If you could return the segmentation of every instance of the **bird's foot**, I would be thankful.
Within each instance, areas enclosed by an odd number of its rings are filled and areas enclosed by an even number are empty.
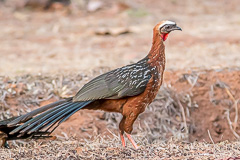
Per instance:
[[[135,149],[138,149],[138,146],[133,139],[130,134],[125,133],[127,137],[130,141]],[[124,137],[122,133],[120,133],[120,136],[123,147],[127,146],[126,145]]]
[[[130,141],[136,150],[137,148],[138,150],[138,146],[135,142],[131,136],[131,135],[126,133],[127,137]]]

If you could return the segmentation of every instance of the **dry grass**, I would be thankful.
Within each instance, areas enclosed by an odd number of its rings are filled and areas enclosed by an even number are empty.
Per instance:
[[[186,143],[170,140],[168,142],[158,141],[151,143],[142,144],[140,149],[136,150],[129,146],[126,148],[121,148],[118,138],[97,137],[94,141],[85,141],[79,142],[79,140],[73,140],[73,139],[66,141],[62,140],[48,141],[41,142],[31,141],[27,143],[21,144],[16,145],[13,149],[0,149],[0,158],[3,159],[22,159],[20,158],[29,159],[100,159],[165,159],[226,159],[232,157],[238,157],[240,154],[240,142],[231,142],[226,141],[219,143],[215,144],[211,144],[203,142]],[[135,136],[134,138],[138,141],[145,142],[145,136]]]
[[[60,97],[66,97],[71,95],[77,91],[81,87],[78,85],[82,85],[81,81],[85,75],[75,75],[74,78],[70,78],[62,76],[50,77],[52,76],[42,76],[40,75],[36,76],[28,75],[20,76],[12,78],[8,77],[1,76],[0,79],[0,109],[1,118],[0,119],[9,118],[10,114],[12,116],[11,111],[17,111],[17,115],[26,113],[33,109],[37,106],[39,106],[42,101],[45,101],[53,97],[57,99]],[[8,104],[13,105],[18,108],[14,108]],[[16,100],[18,102],[12,102]],[[68,76],[71,77],[73,76]]]

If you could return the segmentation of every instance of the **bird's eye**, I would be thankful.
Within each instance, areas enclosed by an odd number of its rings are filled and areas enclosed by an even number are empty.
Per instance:
[[[167,26],[164,28],[169,29],[170,29],[170,26]]]

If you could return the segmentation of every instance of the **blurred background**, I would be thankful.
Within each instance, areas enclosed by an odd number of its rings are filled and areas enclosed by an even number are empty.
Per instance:
[[[184,31],[172,33],[166,42],[167,65],[167,69],[174,69],[205,68],[203,69],[230,67],[235,67],[240,65],[240,58],[239,54],[240,46],[240,17],[240,1],[236,0],[221,0],[217,1],[211,0],[204,1],[198,0],[171,0],[167,1],[155,0],[131,0],[133,1],[119,0],[114,1],[106,0],[1,0],[0,5],[0,56],[0,73],[3,75],[16,75],[29,73],[33,74],[44,73],[52,74],[69,72],[74,73],[86,72],[101,67],[107,67],[111,69],[134,62],[144,57],[148,52],[151,46],[152,36],[152,29],[158,22],[166,19],[175,21]]]

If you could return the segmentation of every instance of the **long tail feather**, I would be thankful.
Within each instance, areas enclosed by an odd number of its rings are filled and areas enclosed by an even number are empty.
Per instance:
[[[79,107],[79,104],[75,104],[77,103],[70,105],[71,108],[67,107],[61,111],[57,113],[54,115],[53,115],[44,121],[40,123],[40,124],[33,128],[29,131],[28,130],[28,134],[30,134],[35,131],[38,131],[38,129],[43,127],[44,125],[44,128],[57,121],[66,115],[70,112],[77,107]]]
[[[66,99],[58,101],[42,107],[26,114],[22,116],[17,117],[7,120],[3,121],[0,122],[0,131],[2,131],[8,135],[8,140],[26,138],[34,138],[38,139],[39,138],[50,137],[49,135],[63,122],[67,120],[68,118],[79,110],[91,103],[93,101],[76,102],[72,102],[72,98],[68,98],[70,99]],[[1,123],[2,122],[3,123],[1,127]]]
[[[84,107],[78,107],[78,108],[74,110],[66,116],[61,119],[58,123],[50,132],[51,133],[63,122],[65,121],[71,116],[82,108]],[[57,123],[57,121],[53,123],[46,131],[47,133],[49,130],[49,128],[50,130],[52,126],[56,124],[54,123]]]
[[[63,99],[52,103],[39,108],[33,111],[19,117],[15,119],[9,123],[8,124],[9,128],[11,126],[17,125],[16,124],[24,122],[34,116],[47,110],[61,104],[65,102],[70,101],[73,99],[71,98],[67,99]]]
[[[42,118],[44,118],[45,115],[51,114],[51,112],[53,112],[57,111],[63,107],[65,106],[63,105],[67,103],[67,102],[58,106],[54,106],[56,107],[39,115],[34,118],[31,119],[27,121],[23,124],[14,130],[9,133],[12,134],[13,134],[19,131],[24,128],[30,124],[32,125],[36,123],[34,122],[38,122],[36,121]],[[8,123],[8,126],[13,126],[13,124],[9,125]],[[21,118],[20,116],[19,119]],[[24,114],[23,116],[25,116]]]

